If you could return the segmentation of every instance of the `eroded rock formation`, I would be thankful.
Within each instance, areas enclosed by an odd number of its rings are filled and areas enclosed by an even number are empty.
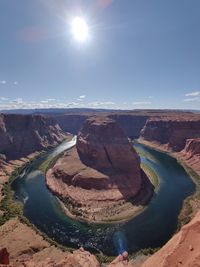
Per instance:
[[[179,157],[190,167],[194,170],[200,175],[200,138],[195,138],[197,139],[187,139],[185,147],[179,154]]]
[[[68,214],[77,216],[84,220],[95,221],[113,221],[126,219],[136,213],[137,210],[149,200],[153,192],[153,188],[147,177],[140,168],[140,162],[139,157],[121,128],[112,120],[106,117],[89,118],[85,123],[77,138],[77,146],[66,152],[47,173],[46,178],[48,187],[64,201],[66,205]]]
[[[0,117],[0,154],[3,154],[6,160],[11,160],[18,159],[22,157],[26,156],[36,151],[40,151],[46,148],[57,144],[62,141],[66,137],[66,133],[64,133],[54,119],[38,115],[27,115],[1,114]]]
[[[93,255],[81,248],[71,253],[67,252],[63,252],[52,246],[51,246],[27,226],[14,219],[12,219],[4,225],[0,227],[0,232],[1,236],[0,243],[0,247],[4,246],[8,249],[3,253],[5,256],[4,261],[8,262],[8,252],[10,255],[10,266],[17,267],[21,266],[30,267],[62,267],[95,267],[106,266],[103,264],[101,265]],[[171,238],[167,244],[165,245],[157,252],[142,263],[140,261],[132,263],[131,259],[129,263],[126,256],[120,255],[111,263],[107,265],[110,267],[157,267],[177,267],[181,266],[186,267],[199,267],[200,259],[200,212],[198,212],[193,220],[188,224],[181,228],[181,230]],[[24,233],[19,239],[18,237],[19,231]]]
[[[16,219],[12,219],[0,227],[0,248],[6,247],[9,252],[12,266],[28,266],[67,266],[68,262],[72,267],[83,266],[98,266],[98,262],[88,253],[77,252],[72,254],[66,253],[51,246],[38,235],[31,230],[31,228],[21,223]],[[199,227],[200,223],[200,215],[198,212],[193,221],[183,227],[163,248],[148,259],[141,267],[161,266],[159,267],[170,266],[182,266],[186,267],[199,266],[200,258],[200,239],[199,235],[200,231]],[[182,112],[178,118],[171,117],[166,120],[168,127],[162,126],[160,132],[159,128],[162,123],[156,123],[157,129],[146,130],[145,136],[152,142],[156,141],[161,148],[160,143],[167,148],[172,150],[176,144],[175,140],[177,140],[178,150],[182,150],[177,154],[190,166],[196,169],[200,166],[199,162],[199,146],[200,142],[198,136],[198,130],[193,132],[193,126],[190,122],[193,118],[187,118]],[[5,115],[0,115],[0,146],[4,155],[0,155],[0,167],[2,175],[0,173],[0,182],[4,181],[6,174],[11,172],[15,167],[20,166],[23,162],[14,161],[13,165],[5,163],[6,156],[10,158],[11,150],[7,149],[10,145],[19,152],[14,157],[22,157],[17,142],[21,142],[20,133],[24,136],[27,128],[29,135],[29,123],[22,124],[16,116],[10,115],[5,121]],[[133,123],[135,115],[131,115],[129,119],[125,114],[120,125],[130,136],[136,132],[136,137],[138,133]],[[74,133],[79,129],[83,121],[78,118],[70,117],[67,121],[68,124],[66,130],[70,129],[70,124],[74,122]],[[185,120],[182,124],[187,129],[183,137],[180,129],[177,130],[167,129],[178,124],[169,121]],[[58,168],[58,179],[55,179],[55,186],[60,186],[60,194],[64,192],[61,189],[63,185],[62,177],[64,168]],[[122,260],[118,257],[112,264],[113,267],[130,266],[137,266]],[[44,129],[47,126],[49,132],[51,123],[40,122],[41,128],[37,126],[39,132],[43,137]],[[63,162],[67,159],[74,152],[69,150],[63,158]],[[30,142],[32,135],[28,138],[25,138],[27,143],[34,148]],[[89,188],[93,188],[94,186],[91,187],[91,179],[88,183]],[[83,189],[82,198],[87,191]],[[181,143],[179,140],[178,133],[180,131]],[[72,158],[71,162],[73,163],[72,167],[76,165]],[[90,168],[84,165],[84,171]],[[160,116],[156,121],[163,120]],[[64,127],[65,123],[65,117],[62,122]],[[98,191],[104,192],[104,190],[92,189]],[[138,131],[142,125],[138,124]],[[164,142],[162,136],[167,137]],[[73,179],[70,178],[70,186]],[[76,184],[73,188],[79,188]],[[73,178],[75,171],[72,170]],[[116,116],[120,119],[122,115]],[[75,182],[78,184],[80,178]],[[100,189],[103,184],[100,182]],[[24,147],[22,151],[27,151]],[[19,116],[25,118],[28,116]],[[54,120],[53,126],[56,125]],[[10,123],[8,122],[8,118],[10,119]],[[75,149],[75,153],[78,155]]]
[[[173,236],[173,238],[162,248],[156,253],[147,260],[141,267],[153,267],[157,266],[162,267],[177,267],[181,266],[186,267],[196,267],[200,266],[200,211],[191,222],[183,227],[180,232]]]
[[[64,132],[69,132],[73,134],[77,134],[81,128],[84,122],[90,115],[89,114],[85,114],[79,113],[81,114],[65,114],[52,116],[59,125]]]
[[[188,117],[189,118],[179,117],[173,117],[152,118],[147,121],[144,127],[141,132],[141,137],[145,140],[152,142],[156,142],[164,146],[168,149],[178,152],[182,150],[185,146],[187,139],[194,139],[200,137],[200,116]]]
[[[44,261],[37,263],[36,263],[33,261],[24,262],[23,265],[25,267],[70,267],[100,267],[100,263],[97,260],[95,256],[86,251],[82,248],[78,250],[77,250],[72,253],[66,253],[65,257],[63,257],[63,259],[59,261],[53,260],[50,257],[48,258]]]
[[[46,241],[32,229],[25,224],[23,224],[17,219],[11,219],[0,227],[0,264],[11,264],[8,266],[17,267],[62,267],[99,267],[100,265],[95,256],[86,251],[82,248],[71,253],[60,250]]]
[[[146,142],[146,144],[162,150],[167,152],[171,152],[177,159],[180,159],[187,165],[200,175],[200,115],[196,115],[178,116],[177,115],[173,117],[168,117],[152,118],[147,121],[144,127],[141,132],[140,139],[142,142]]]

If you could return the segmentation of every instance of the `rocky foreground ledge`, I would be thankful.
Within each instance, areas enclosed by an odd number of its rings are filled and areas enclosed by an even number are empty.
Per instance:
[[[113,120],[106,117],[95,117],[87,120],[78,135],[77,140],[77,145],[73,148],[65,153],[46,174],[46,182],[48,187],[62,200],[63,206],[67,214],[72,217],[91,222],[113,222],[126,220],[135,215],[141,210],[142,206],[148,202],[153,193],[153,187],[149,180],[141,169],[139,157],[121,128]]]
[[[5,266],[20,267],[98,267],[144,267],[200,267],[200,212],[198,212],[193,220],[182,228],[179,232],[170,239],[168,243],[157,252],[147,259],[143,258],[128,261],[126,252],[119,256],[111,263],[107,265],[99,263],[95,257],[82,248],[71,253],[67,252],[63,252],[52,246],[51,246],[27,226],[22,224],[18,220],[13,219],[0,227],[0,265],[5,263]],[[18,238],[19,231],[22,233],[21,238]]]

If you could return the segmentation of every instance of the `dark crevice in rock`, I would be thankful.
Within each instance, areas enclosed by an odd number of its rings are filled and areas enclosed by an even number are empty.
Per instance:
[[[104,145],[104,150],[108,160],[111,165],[112,167],[113,165],[113,164],[108,152],[105,146]]]

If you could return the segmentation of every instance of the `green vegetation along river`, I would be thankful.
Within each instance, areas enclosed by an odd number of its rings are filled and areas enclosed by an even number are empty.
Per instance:
[[[65,142],[41,158],[36,160],[25,169],[22,172],[12,184],[12,188],[15,193],[15,198],[23,203],[24,212],[24,216],[39,229],[47,235],[62,245],[77,248],[82,246],[91,251],[100,251],[107,255],[116,255],[126,248],[130,253],[138,251],[145,248],[154,248],[159,247],[165,243],[173,234],[177,229],[178,216],[182,207],[184,199],[195,192],[195,185],[181,165],[173,158],[167,155],[146,147],[140,144],[135,144],[135,147],[139,153],[143,164],[149,167],[159,180],[159,185],[146,209],[139,215],[125,223],[117,224],[102,224],[102,225],[82,223],[68,218],[63,211],[57,199],[46,187],[44,174],[38,167],[48,159],[56,157],[58,154],[71,147],[75,144],[75,139],[70,142]]]

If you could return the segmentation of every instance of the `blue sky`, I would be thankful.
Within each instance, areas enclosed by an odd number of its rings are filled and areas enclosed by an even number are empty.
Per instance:
[[[66,107],[119,108],[123,109],[154,108],[167,108],[200,109],[200,0],[194,0],[94,0],[4,0],[0,0],[0,109],[17,108]],[[70,20],[77,15],[85,18],[89,27],[89,40],[84,43],[78,43],[73,38],[70,27]]]

